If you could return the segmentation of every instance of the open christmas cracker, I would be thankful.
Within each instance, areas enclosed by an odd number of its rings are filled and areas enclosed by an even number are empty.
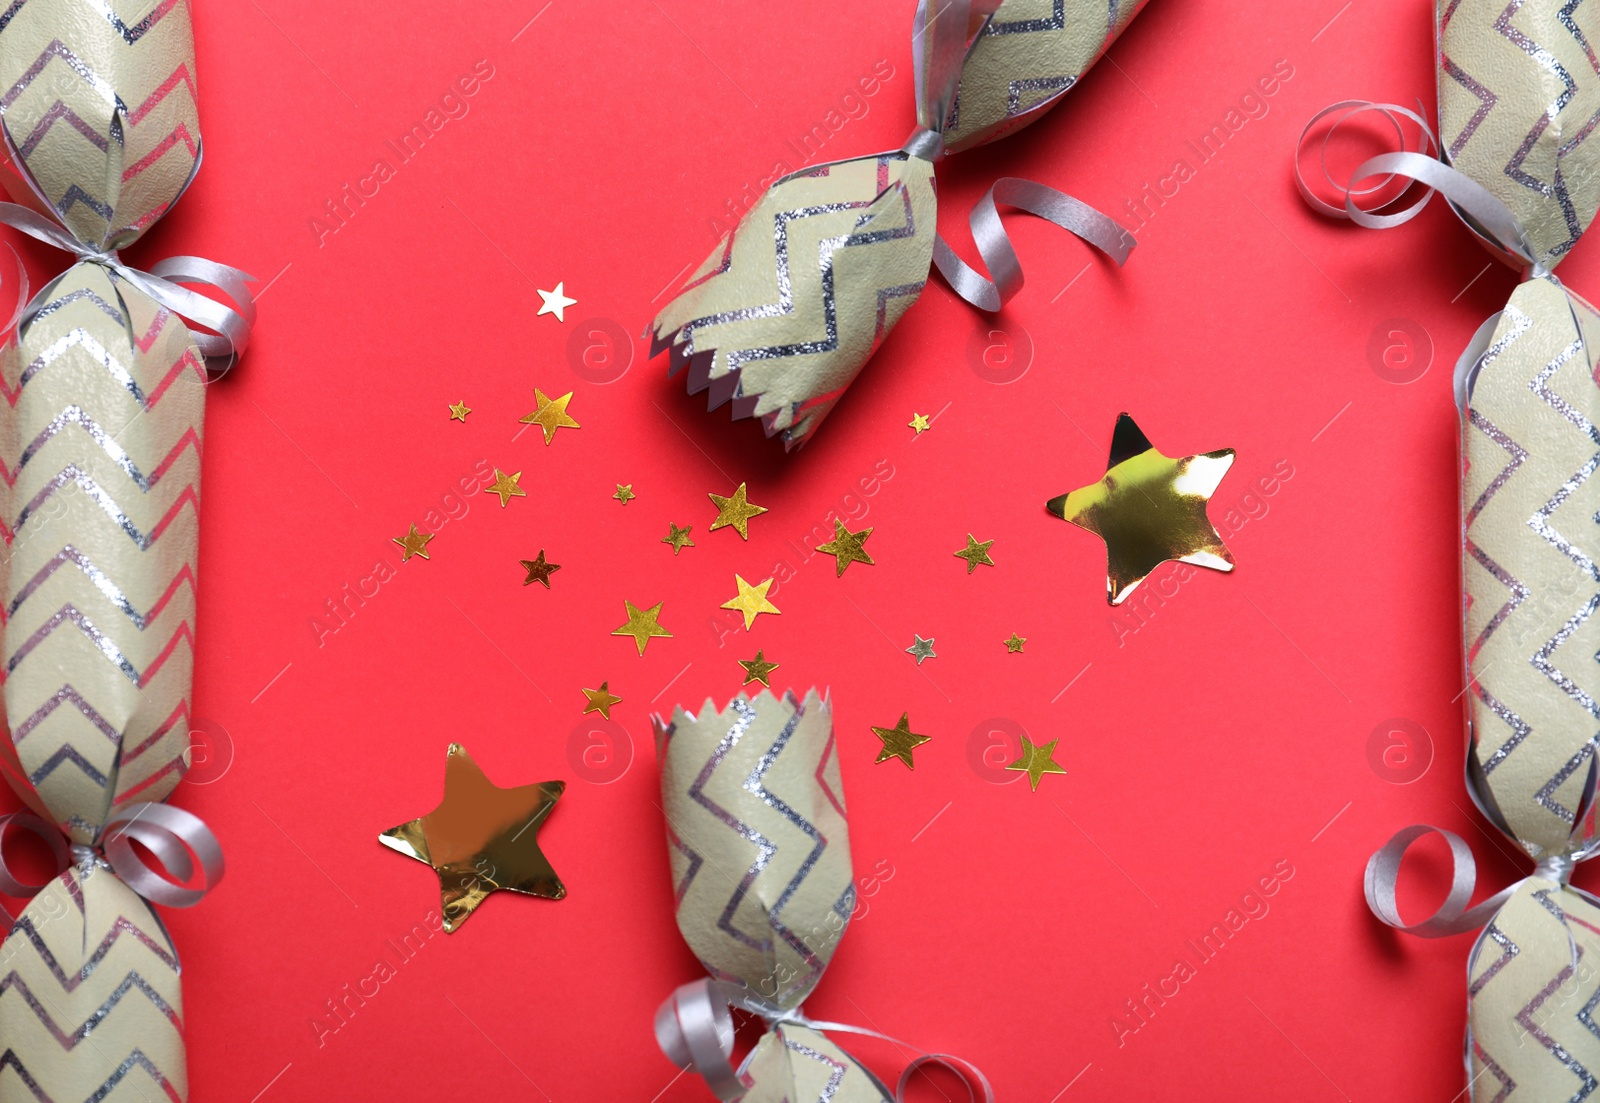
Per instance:
[[[215,838],[192,816],[164,803],[187,770],[207,352],[218,367],[242,352],[253,309],[240,272],[194,258],[176,258],[146,273],[127,268],[116,254],[155,224],[187,189],[201,161],[191,17],[186,0],[153,4],[17,2],[0,15],[0,116],[8,155],[0,220],[77,255],[79,261],[28,301],[0,357],[1,524],[8,548],[0,578],[7,738],[0,740],[0,771],[36,815],[5,818],[52,839],[65,870],[41,888],[3,877],[6,892],[39,888],[0,946],[0,1103],[188,1097],[178,956],[150,903],[191,905],[223,874]],[[163,277],[227,286],[240,308],[236,313]],[[136,839],[181,883],[203,874],[204,888],[173,884],[133,851]],[[224,334],[192,334],[181,314]]]
[[[689,393],[708,391],[709,410],[731,402],[733,418],[759,417],[768,436],[781,433],[787,450],[805,443],[923,289],[931,266],[937,265],[957,292],[982,309],[995,310],[1022,285],[1021,269],[998,217],[996,202],[1046,217],[1123,263],[1134,244],[1133,237],[1106,216],[1052,188],[1012,177],[1000,179],[972,213],[973,233],[993,283],[966,265],[937,237],[934,162],[943,156],[990,143],[1036,120],[1074,86],[1144,6],[1138,0],[920,0],[913,30],[918,126],[902,149],[805,167],[777,180],[687,280],[651,325],[652,355],[668,349],[671,374],[687,368]]]

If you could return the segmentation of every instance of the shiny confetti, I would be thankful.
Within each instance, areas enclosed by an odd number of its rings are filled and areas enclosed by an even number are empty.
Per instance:
[[[757,616],[763,613],[772,614],[779,614],[780,610],[768,600],[767,594],[774,581],[771,577],[753,586],[736,573],[735,578],[737,590],[737,596],[724,603],[721,608],[734,610],[743,614],[744,626],[748,632]]]
[[[625,600],[627,622],[610,634],[617,636],[632,636],[637,646],[638,654],[643,656],[649,639],[659,637],[670,638],[672,634],[658,624],[658,619],[664,602],[659,602],[647,610],[641,610],[632,603]]]
[[[685,547],[692,547],[696,545],[689,536],[693,526],[680,527],[669,521],[669,533],[661,542],[671,544],[675,556]]]
[[[465,422],[468,414],[472,412],[470,407],[467,406],[464,401],[460,401],[449,406],[451,420]]]
[[[539,389],[535,387],[536,409],[519,419],[520,424],[536,424],[543,430],[545,445],[550,445],[558,429],[564,427],[577,429],[582,427],[567,412],[567,407],[575,392],[569,392],[559,398],[551,399]]]
[[[1036,791],[1044,774],[1065,774],[1065,770],[1053,760],[1053,752],[1060,740],[1055,740],[1043,745],[1034,745],[1027,735],[1019,735],[1021,742],[1022,757],[1017,761],[1006,766],[1005,770],[1025,772],[1028,776],[1032,790]]]
[[[505,788],[493,785],[460,744],[448,745],[444,796],[440,804],[428,814],[383,832],[378,838],[382,844],[432,866],[440,880],[444,930],[456,931],[491,892],[501,889],[556,900],[565,897],[565,889],[538,845],[537,832],[564,791],[564,782],[556,781]]]
[[[915,432],[919,436],[931,427],[929,417],[923,414],[914,412],[911,420],[908,424]]]
[[[1013,633],[1009,638],[1003,641],[1008,653],[1022,653],[1026,638]]]
[[[743,539],[748,540],[748,524],[749,520],[768,511],[765,507],[761,507],[748,502],[746,484],[741,482],[732,495],[725,497],[713,493],[707,495],[719,511],[717,517],[710,526],[710,532],[726,527],[732,527]]]
[[[427,560],[431,558],[425,549],[428,543],[433,539],[435,534],[425,534],[420,532],[415,524],[411,524],[408,533],[401,537],[392,538],[394,542],[402,548],[402,562],[407,561],[414,556]]]
[[[953,553],[956,557],[964,559],[967,564],[967,574],[970,575],[980,565],[994,566],[993,560],[989,557],[988,551],[994,543],[993,539],[979,543],[969,532],[967,536],[967,547]]]
[[[744,660],[736,660],[746,673],[742,684],[747,685],[753,681],[759,681],[764,685],[770,687],[769,675],[781,664],[764,661],[764,650],[758,650],[754,659],[748,661]]]
[[[610,710],[613,705],[621,703],[623,699],[611,694],[608,687],[608,681],[603,681],[597,691],[585,688],[581,691],[586,695],[587,701],[582,714],[598,712],[606,719],[610,720]]]
[[[564,322],[564,311],[568,307],[576,304],[577,300],[567,297],[564,292],[564,280],[551,291],[536,289],[542,300],[542,304],[536,316],[541,316],[545,314],[554,314],[558,322]]]
[[[834,555],[836,564],[836,577],[840,577],[852,562],[859,562],[868,565],[873,565],[874,561],[864,550],[863,545],[873,531],[872,526],[852,534],[843,523],[835,519],[835,534],[834,539],[825,544],[819,545],[816,550],[820,553]]]
[[[550,589],[550,575],[561,568],[559,564],[547,563],[545,556],[545,550],[541,548],[534,560],[519,560],[520,565],[528,572],[522,585],[526,586],[536,582],[542,584],[546,589]]]
[[[896,725],[890,729],[874,726],[870,728],[883,744],[874,764],[880,764],[892,758],[900,759],[909,769],[914,769],[913,752],[914,748],[930,741],[930,737],[910,731],[908,713],[903,713]]]
[[[495,467],[493,483],[484,489],[484,493],[492,493],[498,496],[502,507],[506,507],[512,497],[521,497],[526,496],[526,492],[518,485],[522,472],[519,471],[509,475]]]
[[[636,497],[632,489],[632,484],[619,484],[616,484],[616,492],[611,496],[624,505]]]
[[[1116,421],[1106,475],[1097,482],[1050,500],[1046,507],[1052,514],[1102,537],[1107,547],[1107,592],[1110,605],[1120,605],[1157,566],[1171,559],[1225,572],[1234,570],[1234,559],[1206,514],[1206,503],[1234,461],[1234,450],[1226,449],[1175,459],[1158,452],[1125,412]]]
[[[925,639],[914,633],[914,643],[905,650],[916,659],[917,665],[921,665],[925,659],[938,657],[933,648],[934,638]]]

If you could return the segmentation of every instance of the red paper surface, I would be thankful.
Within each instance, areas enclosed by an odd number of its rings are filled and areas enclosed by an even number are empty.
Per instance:
[[[504,0],[475,4],[196,3],[206,158],[198,183],[131,261],[198,252],[260,275],[262,321],[245,364],[212,391],[207,427],[196,725],[221,752],[173,797],[210,823],[228,850],[228,878],[196,909],[165,913],[183,960],[193,1099],[710,1099],[657,1052],[650,1025],[658,1001],[700,972],[675,928],[648,715],[731,695],[757,647],[782,664],[775,685],[832,687],[860,890],[866,905],[807,1009],[973,1060],[1006,1100],[1187,1099],[1448,1100],[1460,1090],[1466,937],[1432,942],[1399,938],[1369,917],[1359,891],[1365,858],[1400,825],[1428,821],[1462,832],[1480,855],[1480,897],[1526,872],[1469,809],[1462,785],[1455,439],[1449,365],[1514,284],[1439,203],[1406,228],[1378,235],[1318,220],[1298,200],[1288,173],[1294,136],[1314,110],[1345,96],[1434,104],[1430,3],[1156,0],[1060,108],[1026,132],[940,166],[943,229],[965,243],[964,211],[996,174],[1027,175],[1070,191],[1138,229],[1139,249],[1120,273],[1047,224],[1013,221],[1029,284],[998,320],[977,315],[935,280],[809,448],[796,456],[689,397],[633,337],[775,162],[801,163],[790,143],[837,111],[825,158],[897,147],[913,124],[909,1],[869,5]],[[1117,413],[1126,410],[1168,455],[1237,448],[1212,510],[1240,565],[1234,575],[1166,568],[1121,612],[1106,607],[1102,543],[1044,513],[1044,500],[1099,477]],[[449,741],[462,741],[496,783],[569,782],[539,839],[570,892],[561,903],[497,893],[455,934],[403,940],[439,902],[434,873],[379,846],[377,833],[435,807]],[[1164,1004],[1144,1000],[1261,879],[1294,870]],[[872,529],[869,568],[796,553],[835,512]],[[1019,731],[1060,745],[1039,791],[994,769]],[[735,571],[753,582],[778,572],[778,615],[729,631]],[[719,494],[744,480],[761,506],[748,542],[708,529]],[[571,399],[581,430],[518,433],[536,387]],[[909,709],[918,768],[874,763],[874,736]],[[613,635],[627,601],[666,606],[646,656]],[[490,466],[520,472],[528,495],[504,509],[480,488]],[[550,590],[523,586],[519,561],[542,549],[561,567]],[[392,536],[437,526],[429,560],[400,564]],[[609,729],[579,711],[602,679],[622,698]],[[841,1040],[890,1078],[904,1057],[883,1042]],[[1443,893],[1422,846],[1409,914]],[[628,768],[582,763],[594,729],[607,733]],[[954,559],[968,532],[994,541],[992,570]],[[1580,294],[1600,282],[1583,245],[1561,272]],[[404,162],[393,145],[434,110],[439,129]],[[577,302],[563,323],[534,312],[557,280]],[[332,233],[325,205],[377,186]],[[667,523],[692,524],[696,546],[673,557]],[[873,96],[846,100],[860,77],[891,69]],[[939,655],[919,667],[903,652],[918,632]],[[62,257],[28,249],[37,276],[60,270]],[[905,425],[914,411],[938,416],[920,439]],[[475,94],[440,103],[476,72]]]

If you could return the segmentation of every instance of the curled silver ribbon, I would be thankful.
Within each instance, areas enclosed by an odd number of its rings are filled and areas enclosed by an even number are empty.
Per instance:
[[[761,1017],[770,1029],[787,1022],[813,1030],[852,1033],[886,1040],[907,1050],[917,1048],[880,1032],[848,1024],[810,1019],[798,1009],[782,1010],[752,997],[744,987],[706,978],[680,986],[658,1009],[654,1024],[658,1045],[669,1060],[679,1067],[699,1074],[719,1100],[730,1103],[742,1097],[748,1089],[731,1063],[734,1034],[730,1008],[738,1007]],[[943,1067],[961,1079],[969,1094],[969,1103],[994,1103],[995,1095],[989,1082],[979,1068],[954,1055],[918,1051],[919,1055],[905,1066],[893,1095],[897,1103],[904,1103],[906,1089],[916,1072],[928,1066]]]
[[[68,846],[58,830],[33,813],[14,813],[0,818],[0,891],[11,896],[30,896],[44,885],[21,882],[5,862],[5,828],[10,826],[29,831],[46,841],[57,858],[57,876],[71,865],[103,861],[125,884],[147,900],[170,907],[192,907],[223,878],[226,867],[219,841],[202,820],[187,811],[162,803],[136,801],[115,812],[102,830],[100,847]],[[198,889],[177,884],[147,862],[131,845],[136,841],[146,847],[171,878],[186,882],[194,876],[196,859],[204,882]]]

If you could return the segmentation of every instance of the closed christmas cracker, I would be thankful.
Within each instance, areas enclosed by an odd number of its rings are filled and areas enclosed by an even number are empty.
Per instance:
[[[193,819],[161,804],[187,769],[206,363],[195,336],[165,300],[183,301],[183,289],[124,267],[116,252],[141,237],[186,190],[201,160],[192,31],[187,0],[23,0],[0,12],[0,118],[9,157],[4,180],[13,200],[49,220],[43,238],[72,249],[81,260],[31,299],[0,356],[0,521],[8,548],[0,574],[6,739],[0,742],[0,770],[30,808],[73,843],[71,865],[32,898],[0,948],[0,1102],[187,1098],[179,958],[146,896],[173,904],[194,891],[163,887],[135,873],[126,838],[143,841],[181,882],[194,872],[184,846],[200,839],[154,826]],[[221,873],[220,851],[201,825],[206,846],[192,845],[211,882]]]
[[[1103,214],[1040,184],[1003,178],[973,213],[974,233],[994,284],[963,264],[937,237],[934,162],[946,154],[991,142],[1035,120],[1074,86],[1144,5],[1138,0],[921,0],[913,23],[918,125],[902,149],[806,167],[777,180],[686,281],[651,324],[652,353],[669,352],[669,375],[686,369],[689,393],[708,392],[708,410],[730,403],[733,419],[759,418],[768,437],[780,434],[787,450],[805,444],[919,294],[935,263],[964,299],[995,311],[1022,283],[1020,267],[1000,225],[994,202],[1026,209],[1071,231],[1122,263],[1134,239]]]
[[[741,694],[720,711],[708,700],[697,715],[678,707],[670,723],[655,720],[678,928],[712,979],[730,984],[775,1012],[796,1012],[820,979],[856,906],[846,814],[829,704],[813,688],[802,702],[764,690],[753,699]],[[824,1035],[800,1024],[779,1022],[761,1038],[738,1072],[746,1103],[766,1103],[823,1098],[849,1103],[890,1098],[881,1083]]]

